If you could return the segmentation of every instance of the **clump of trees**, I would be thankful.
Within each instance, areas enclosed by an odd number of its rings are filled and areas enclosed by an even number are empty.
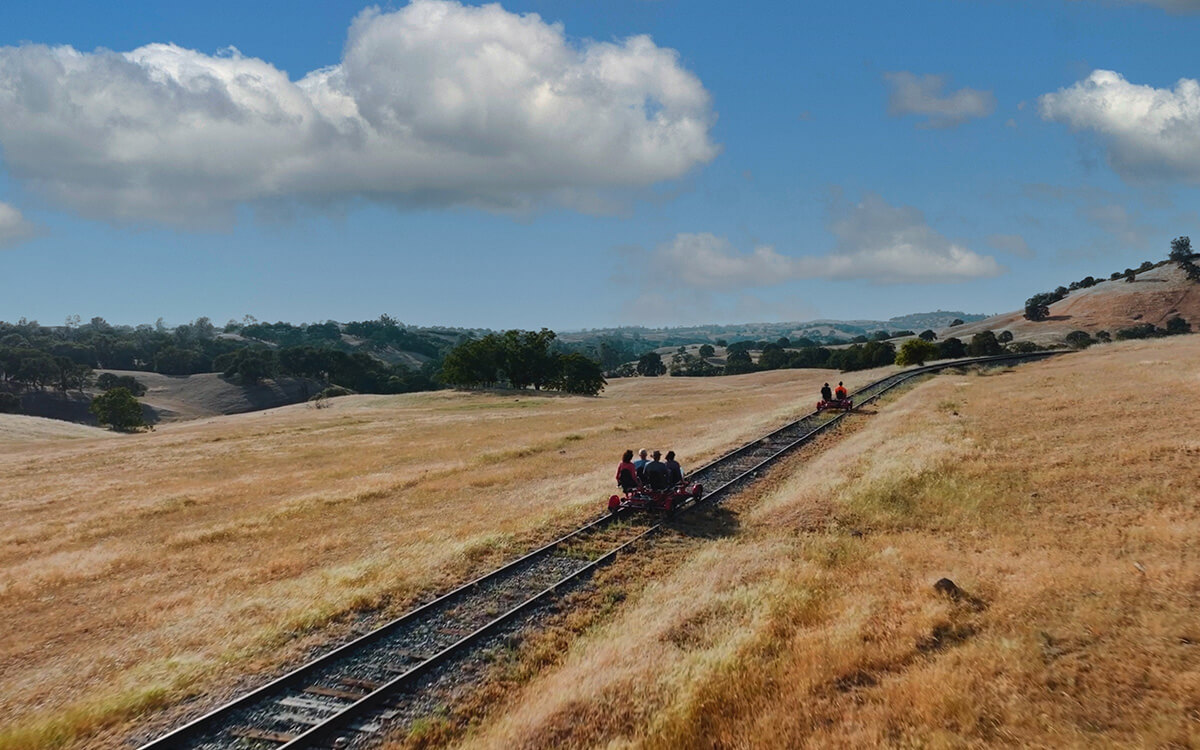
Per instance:
[[[443,383],[469,388],[504,386],[520,389],[532,386],[536,390],[549,389],[586,395],[597,395],[606,384],[600,363],[577,352],[564,354],[552,350],[551,343],[557,337],[553,331],[544,328],[539,331],[508,330],[502,333],[490,333],[480,338],[463,342],[446,355],[440,374]]]

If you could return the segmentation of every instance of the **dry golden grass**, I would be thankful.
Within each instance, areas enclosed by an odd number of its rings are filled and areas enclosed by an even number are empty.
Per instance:
[[[651,582],[606,625],[572,644],[561,665],[533,680],[462,742],[467,748],[606,747],[694,748],[915,746],[1200,747],[1200,562],[1193,542],[1200,534],[1200,441],[1194,430],[1200,419],[1200,335],[1162,341],[1121,343],[1001,373],[939,377],[890,402],[864,425],[741,511],[739,535],[709,542],[670,573]],[[956,600],[937,594],[932,584],[948,576],[965,592]]]
[[[520,394],[447,393],[347,397],[320,411],[306,406],[161,426],[153,433],[55,441],[27,434],[23,442],[6,442],[0,458],[0,603],[6,616],[5,638],[0,641],[0,748],[111,746],[136,723],[179,713],[151,713],[197,695],[210,705],[231,692],[242,674],[276,670],[325,638],[349,631],[357,612],[403,610],[421,593],[443,588],[602,511],[619,454],[624,448],[673,448],[692,466],[808,410],[827,371],[787,371],[717,379],[639,379],[614,382],[600,399]],[[848,386],[880,376],[877,372],[848,376]]]

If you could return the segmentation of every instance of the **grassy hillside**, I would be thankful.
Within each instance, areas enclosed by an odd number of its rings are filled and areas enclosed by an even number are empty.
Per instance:
[[[1050,318],[1041,322],[1025,320],[1022,310],[1008,313],[940,331],[942,337],[955,336],[967,341],[971,335],[986,330],[1011,332],[1017,340],[1030,341],[1041,344],[1059,344],[1070,331],[1081,330],[1093,334],[1104,329],[1113,335],[1120,329],[1147,323],[1163,328],[1171,318],[1181,317],[1189,322],[1195,330],[1200,329],[1200,285],[1190,281],[1176,263],[1168,263],[1138,274],[1134,282],[1128,283],[1123,279],[1101,282],[1092,287],[1073,291],[1063,299],[1050,305]]]
[[[862,747],[875,746],[1194,747],[1200,744],[1200,532],[1200,443],[1193,429],[1200,419],[1200,335],[1170,340],[1122,343],[990,375],[940,376],[886,404],[818,457],[793,461],[776,483],[733,504],[732,533],[698,542],[676,565],[633,586],[619,611],[569,645],[554,667],[532,678],[477,724],[461,743],[470,748],[605,747]],[[939,593],[934,584],[945,576],[958,586],[956,597]]]
[[[602,511],[620,453],[627,448],[673,448],[690,467],[809,409],[826,372],[793,370],[717,379],[630,379],[613,383],[601,398],[445,392],[336,398],[326,410],[298,404],[268,411],[161,425],[153,434],[114,435],[67,424],[76,440],[49,439],[18,417],[0,417],[0,429],[27,430],[0,453],[0,595],[8,637],[0,640],[0,748],[112,747],[133,718],[196,695],[208,706],[227,698],[246,673],[277,671],[312,647],[360,626],[358,619],[407,609],[416,597],[466,578]],[[847,384],[864,383],[879,373],[856,373]]]

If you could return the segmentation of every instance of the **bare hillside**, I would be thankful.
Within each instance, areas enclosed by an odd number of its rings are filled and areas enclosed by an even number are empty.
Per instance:
[[[989,330],[996,332],[1007,330],[1018,340],[1029,340],[1041,344],[1058,343],[1071,331],[1082,330],[1092,334],[1102,330],[1114,333],[1118,330],[1142,323],[1163,327],[1170,318],[1182,317],[1194,326],[1200,326],[1200,285],[1188,281],[1183,271],[1173,262],[1138,274],[1134,282],[1127,282],[1123,279],[1102,282],[1090,288],[1077,290],[1050,306],[1051,318],[1038,322],[1026,320],[1022,310],[998,315],[979,321],[939,331],[939,337],[955,336],[964,340],[977,333]]]

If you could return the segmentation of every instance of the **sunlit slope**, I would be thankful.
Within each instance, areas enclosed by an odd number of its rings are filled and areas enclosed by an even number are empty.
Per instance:
[[[11,414],[0,414],[0,444],[8,448],[9,444],[48,441],[77,440],[90,438],[101,439],[112,436],[111,432],[95,427],[46,418]]]
[[[326,410],[301,404],[263,412],[161,425],[155,432],[96,440],[6,443],[0,454],[0,600],[6,616],[6,637],[0,640],[0,747],[113,746],[114,737],[94,733],[194,692],[216,699],[240,672],[269,669],[328,635],[314,632],[352,612],[380,605],[402,610],[418,592],[448,585],[603,511],[621,450],[644,447],[676,450],[687,468],[810,410],[826,371],[791,370],[724,378],[616,380],[600,398],[447,392],[334,399]],[[848,386],[879,377],[877,372],[847,375]]]
[[[1200,744],[1200,478],[1200,376],[1200,335],[1114,344],[997,374],[940,376],[889,403],[816,461],[797,463],[786,479],[757,503],[740,506],[739,533],[707,543],[678,569],[663,573],[613,621],[573,648],[562,667],[538,677],[464,742],[467,747],[817,748],[891,746],[1194,747]],[[940,577],[952,579],[962,591],[957,601],[934,591]]]
[[[1079,329],[1093,334],[1104,329],[1113,335],[1120,329],[1148,323],[1163,329],[1172,318],[1181,317],[1190,323],[1194,330],[1200,330],[1200,285],[1187,279],[1185,272],[1172,262],[1138,274],[1132,283],[1123,280],[1103,281],[1092,287],[1073,291],[1063,299],[1050,305],[1050,318],[1043,321],[1025,320],[1023,310],[1007,313],[941,331],[942,337],[955,336],[967,341],[976,333],[983,331],[1009,331],[1019,340],[1028,340],[1043,344],[1060,344],[1068,333]]]

